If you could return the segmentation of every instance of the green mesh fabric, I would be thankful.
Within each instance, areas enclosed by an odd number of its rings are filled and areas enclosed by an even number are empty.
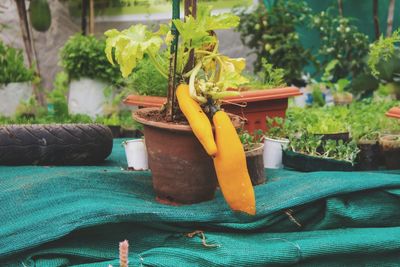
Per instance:
[[[0,167],[0,266],[106,266],[118,266],[118,242],[128,238],[130,243],[129,266],[287,266],[295,264],[299,266],[400,266],[400,172],[324,172],[302,173],[285,170],[267,170],[268,182],[255,188],[257,203],[257,215],[253,217],[231,212],[218,191],[214,200],[196,205],[175,207],[158,204],[152,189],[150,172],[125,172],[125,159],[120,140],[115,140],[113,155],[103,166],[71,167]],[[205,245],[200,233],[191,237],[186,234],[196,231],[204,231]]]

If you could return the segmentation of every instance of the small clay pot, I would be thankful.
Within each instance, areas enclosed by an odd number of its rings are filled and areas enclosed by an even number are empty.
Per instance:
[[[170,123],[163,121],[156,121],[150,114],[159,114],[160,108],[146,108],[133,111],[133,118],[137,121],[143,124],[144,130],[145,142],[148,154],[148,161],[152,176],[153,187],[159,202],[172,205],[187,204],[197,203],[213,199],[217,184],[217,179],[212,159],[206,152],[194,134],[189,125],[183,124]],[[240,116],[230,115],[233,123],[237,129],[241,126]]]
[[[262,184],[266,182],[266,179],[264,169],[263,154],[264,144],[261,143],[256,145],[256,147],[250,150],[245,152],[246,156],[246,161],[249,174],[253,185],[257,185]]]
[[[400,135],[385,135],[380,138],[379,142],[381,150],[384,156],[385,161],[385,165],[387,169],[400,169]]]
[[[357,169],[360,170],[376,170],[379,168],[380,164],[380,159],[381,157],[379,143],[377,140],[361,140],[363,141],[359,141],[357,145],[360,150],[359,154],[357,156]]]

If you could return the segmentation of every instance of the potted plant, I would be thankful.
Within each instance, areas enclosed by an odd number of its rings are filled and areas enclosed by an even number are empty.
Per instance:
[[[270,168],[275,169],[283,167],[282,162],[282,151],[287,148],[289,142],[288,135],[288,131],[287,133],[288,128],[283,119],[279,117],[271,118],[267,117],[266,122],[268,129],[264,137],[264,152],[263,156],[264,160],[264,168]]]
[[[69,38],[69,39],[61,50],[60,56],[61,58],[61,65],[68,76],[70,81],[69,85],[68,104],[69,113],[74,114],[84,114],[89,115],[92,119],[105,114],[105,105],[107,101],[105,94],[106,89],[115,86],[121,82],[118,68],[109,64],[104,54],[105,44],[104,40],[99,40],[92,36],[85,36],[77,34]]]
[[[380,87],[388,93],[394,95],[398,99],[400,99],[400,48],[395,45],[400,43],[400,29],[399,29],[393,33],[392,36],[384,38],[382,35],[379,40],[372,44],[369,52],[368,59],[368,64],[374,77],[378,79],[384,85]]]
[[[283,164],[287,167],[302,171],[351,171],[355,170],[355,163],[357,155],[359,151],[355,142],[344,143],[342,140],[337,141],[333,140],[328,140],[323,143],[320,136],[316,136],[311,134],[303,133],[300,135],[290,137],[290,145],[283,153]],[[322,152],[318,151],[322,145]]]
[[[259,129],[266,131],[266,124],[264,123],[266,116],[273,117],[277,116],[284,118],[286,110],[288,106],[288,101],[289,97],[301,95],[299,89],[295,87],[287,87],[283,79],[284,74],[282,69],[276,69],[263,60],[263,71],[259,72],[257,77],[252,77],[249,83],[243,85],[238,88],[229,88],[233,90],[240,92],[236,95],[230,96],[223,98],[223,108],[230,113],[245,117],[245,129],[251,133]],[[133,76],[138,78],[132,78],[134,85],[130,88],[137,88],[138,94],[129,95],[123,102],[128,105],[135,105],[145,107],[161,107],[166,101],[165,95],[165,91],[159,90],[153,90],[164,84],[161,77],[156,79],[160,81],[154,86],[145,85],[147,76],[158,77],[153,73],[154,69],[149,63],[142,71],[135,71]]]
[[[146,53],[154,66],[164,77],[168,77],[167,101],[162,109],[154,108],[140,109],[134,112],[134,119],[144,125],[144,135],[149,158],[149,166],[152,172],[153,187],[159,200],[171,204],[190,204],[212,199],[218,182],[225,199],[232,209],[255,215],[255,197],[246,165],[244,150],[234,126],[240,127],[238,116],[228,116],[221,108],[221,98],[238,93],[226,91],[229,88],[238,86],[248,81],[240,74],[246,65],[244,59],[227,57],[218,52],[218,39],[215,34],[215,30],[232,28],[238,24],[239,18],[231,14],[211,15],[211,7],[200,6],[197,10],[197,16],[187,15],[184,22],[179,19],[179,1],[173,0],[174,17],[171,26],[162,24],[157,32],[152,32],[144,25],[138,24],[120,32],[114,29],[106,32],[106,56],[111,63],[118,63],[123,77],[127,77]],[[164,44],[170,48],[169,65],[161,55],[166,52],[161,50]],[[195,10],[193,6],[187,6],[186,10]],[[214,133],[210,120],[212,119],[214,126]]]
[[[6,45],[0,41],[0,97],[1,101],[0,110],[0,115],[8,117],[14,115],[21,102],[28,101],[33,93],[33,88],[31,83],[34,78],[34,70],[25,67],[22,51]]]
[[[386,168],[389,169],[400,169],[400,135],[390,134],[388,135],[384,135],[379,139],[379,143],[384,156]]]
[[[265,174],[263,157],[264,145],[262,142],[262,130],[255,134],[251,134],[247,131],[243,131],[239,136],[244,148],[246,155],[246,160],[247,166],[251,180],[253,185],[257,185],[265,183],[266,179]]]

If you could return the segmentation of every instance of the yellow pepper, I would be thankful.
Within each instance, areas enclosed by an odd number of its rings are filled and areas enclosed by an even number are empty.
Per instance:
[[[206,151],[208,155],[212,156],[216,155],[217,151],[217,147],[214,138],[210,121],[200,106],[190,95],[189,90],[189,86],[185,84],[182,84],[177,87],[176,94],[179,106],[182,112],[185,116],[188,121],[191,128],[193,132],[202,145]]]
[[[255,215],[256,211],[255,194],[247,168],[245,153],[242,144],[236,131],[228,115],[223,111],[217,111],[213,117],[213,122],[215,127],[216,141],[218,151],[214,159],[214,164],[219,184],[224,197],[228,204],[232,210],[245,212],[251,215]]]

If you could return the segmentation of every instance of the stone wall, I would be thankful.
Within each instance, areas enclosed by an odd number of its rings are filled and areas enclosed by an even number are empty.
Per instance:
[[[53,81],[55,75],[60,69],[58,64],[59,60],[59,50],[70,36],[80,31],[80,20],[72,18],[69,14],[67,6],[64,1],[54,0],[49,0],[52,17],[52,23],[50,29],[44,33],[33,31],[33,35],[40,71],[42,75],[43,85],[47,90],[51,90]],[[18,48],[24,49],[20,28],[18,15],[16,6],[13,0],[1,0],[1,9],[3,12],[0,16],[0,22],[8,26],[0,32],[0,38],[6,43]],[[234,57],[243,57],[247,55],[249,50],[242,45],[238,33],[233,31],[219,31],[218,35],[220,39],[220,48],[222,52]],[[133,22],[112,22],[97,20],[95,26],[95,34],[100,36],[105,31],[110,28],[124,29],[130,26]],[[248,68],[251,69],[253,58],[249,56]],[[29,2],[27,1],[27,7]]]

